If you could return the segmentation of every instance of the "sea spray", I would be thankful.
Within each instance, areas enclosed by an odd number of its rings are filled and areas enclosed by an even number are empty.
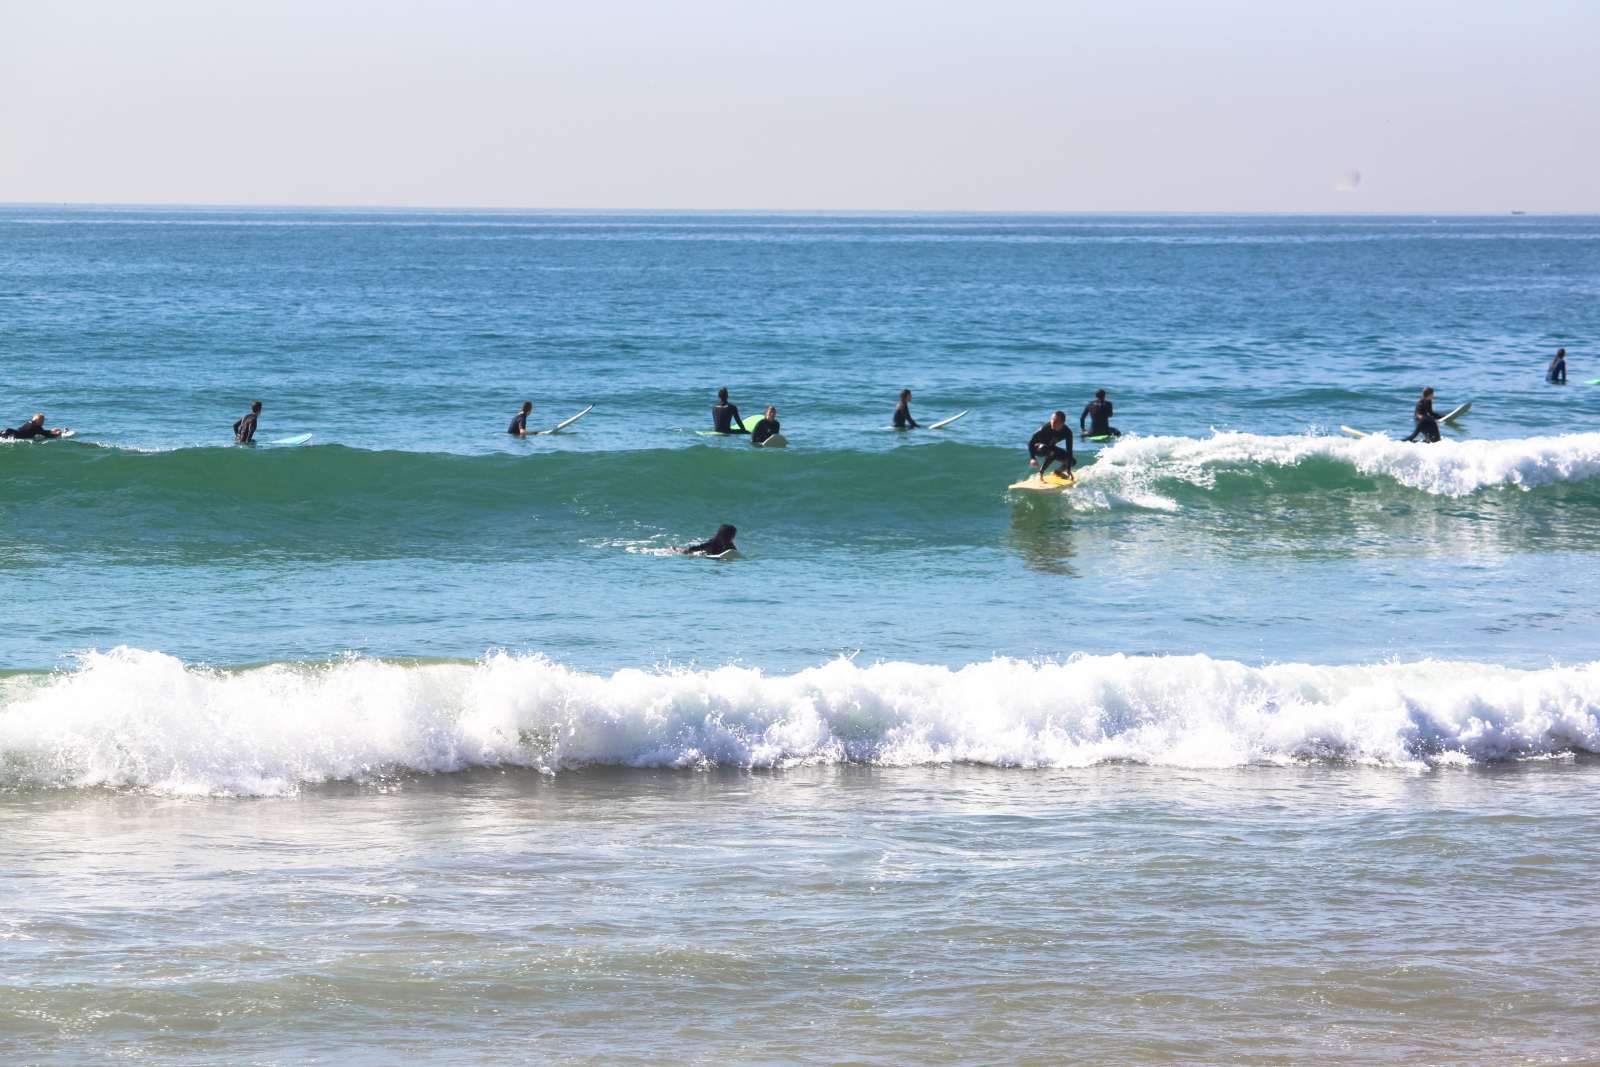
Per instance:
[[[1327,760],[1415,768],[1600,751],[1600,663],[1524,671],[1478,663],[1433,661],[1333,667],[1291,663],[1259,667],[1205,657],[1080,656],[1056,663],[993,659],[957,669],[903,662],[862,665],[843,659],[791,674],[767,674],[752,668],[625,670],[607,675],[576,671],[537,655],[494,654],[477,663],[402,663],[360,658],[223,670],[192,666],[160,653],[123,648],[85,655],[74,670],[0,679],[0,788],[119,787],[182,795],[282,795],[319,781],[367,782],[398,774],[451,772],[482,766],[520,766],[553,772],[590,766],[771,768],[810,763],[917,765],[963,763],[1022,768],[1072,768],[1113,761],[1191,768]]]

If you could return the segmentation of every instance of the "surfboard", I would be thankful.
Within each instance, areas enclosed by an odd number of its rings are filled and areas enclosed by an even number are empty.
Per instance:
[[[304,433],[266,441],[265,443],[272,446],[299,446],[307,444],[313,439],[313,433]]]
[[[1439,420],[1443,423],[1448,423],[1459,417],[1468,413],[1472,407],[1472,402],[1468,401],[1445,415]]]
[[[560,422],[548,430],[541,430],[532,432],[527,436],[549,435],[559,433],[583,417],[595,407],[591,403],[581,411],[574,415]]]
[[[1361,431],[1348,426],[1340,425],[1341,432],[1358,439],[1371,436],[1366,432]]]
[[[949,425],[960,419],[969,412],[970,409],[965,409],[960,412],[952,416],[929,425],[926,428],[931,430],[940,429]]]
[[[1087,435],[1082,437],[1082,440],[1087,442],[1102,443],[1116,440],[1116,435],[1104,434],[1102,435]]]
[[[1600,378],[1588,380],[1584,384],[1596,385],[1600,385]]]
[[[1018,482],[1010,484],[1007,489],[1042,492],[1058,492],[1072,487],[1075,483],[1075,479],[1065,478],[1051,472],[1044,479],[1031,475]]]
[[[746,436],[748,435],[731,432],[724,432],[713,430],[704,430],[700,431],[695,431],[696,435],[708,437],[731,437]]]
[[[787,448],[787,440],[781,433],[777,433],[758,443],[752,441],[757,447],[778,448]]]

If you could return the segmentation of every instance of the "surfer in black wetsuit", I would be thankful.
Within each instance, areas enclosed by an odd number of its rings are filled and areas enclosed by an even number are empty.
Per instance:
[[[1028,441],[1029,465],[1038,468],[1041,481],[1052,462],[1060,463],[1066,476],[1070,478],[1074,462],[1072,447],[1073,435],[1067,424],[1064,412],[1057,410]],[[1065,450],[1057,446],[1065,442]]]
[[[893,416],[893,425],[896,430],[905,430],[919,428],[919,424],[913,419],[909,411],[909,403],[912,397],[912,391],[908,389],[903,389],[900,394],[898,403]]]
[[[676,551],[683,554],[702,554],[710,556],[720,555],[737,548],[734,542],[737,527],[723,523],[711,539],[696,545],[678,548]]]
[[[533,408],[531,401],[524,401],[519,412],[513,419],[508,427],[507,433],[517,436],[528,436],[529,432],[526,427],[526,421]]]
[[[1110,425],[1109,420],[1113,413],[1113,405],[1106,397],[1105,389],[1098,389],[1095,393],[1095,399],[1088,404],[1080,415],[1080,432],[1086,437],[1109,436],[1116,437],[1120,436],[1120,430]],[[1088,430],[1084,430],[1084,424],[1087,419],[1090,423]]]
[[[711,409],[713,420],[713,428],[715,432],[725,434],[742,434],[750,432],[744,426],[736,406],[729,402],[727,387],[718,390],[718,404]]]
[[[1567,384],[1566,355],[1565,348],[1560,348],[1548,366],[1546,378],[1547,382],[1554,384]]]
[[[233,428],[237,443],[244,444],[252,443],[257,429],[258,418],[262,408],[262,401],[256,400],[251,405],[250,412],[234,423]]]
[[[763,418],[756,422],[751,430],[752,444],[761,445],[768,439],[779,434],[780,427],[775,406],[769,406],[765,410]]]
[[[1432,387],[1428,387],[1423,390],[1421,398],[1414,408],[1415,427],[1411,435],[1403,440],[1410,442],[1415,441],[1420,434],[1427,443],[1438,443],[1441,439],[1439,424],[1440,417],[1433,408],[1433,399],[1434,391]]]
[[[38,437],[56,438],[62,437],[65,428],[48,428],[44,426],[45,416],[41,413],[37,413],[21,426],[14,429],[7,428],[0,431],[0,438],[7,439],[30,439]]]

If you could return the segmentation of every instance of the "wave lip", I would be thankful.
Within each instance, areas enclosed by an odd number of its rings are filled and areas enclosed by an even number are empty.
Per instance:
[[[1177,482],[1207,489],[1214,488],[1219,474],[1275,468],[1307,470],[1314,464],[1330,465],[1353,475],[1381,478],[1436,496],[1463,497],[1487,488],[1512,487],[1527,490],[1600,477],[1600,434],[1595,432],[1505,440],[1446,440],[1430,445],[1408,443],[1379,434],[1360,439],[1323,436],[1269,436],[1238,432],[1214,432],[1210,438],[1164,437],[1126,437],[1102,451],[1094,463],[1081,471],[1080,482],[1100,493],[1169,508],[1176,505],[1155,488],[1163,482]]]
[[[306,785],[331,781],[372,782],[395,774],[451,772],[479,766],[524,766],[552,773],[589,765],[764,768],[850,762],[897,766],[963,763],[1022,768],[1072,768],[1114,761],[1193,768],[1336,760],[1411,768],[1600,752],[1600,663],[1527,671],[1474,663],[1432,661],[1343,667],[1285,664],[1258,668],[1204,657],[1083,656],[1044,664],[997,658],[958,669],[899,662],[860,666],[844,659],[789,675],[768,675],[749,667],[584,674],[537,656],[492,655],[477,663],[408,664],[356,658],[321,664],[277,664],[232,672],[190,666],[161,653],[123,648],[84,655],[74,671],[0,678],[0,789],[123,787],[173,795],[287,795]]]

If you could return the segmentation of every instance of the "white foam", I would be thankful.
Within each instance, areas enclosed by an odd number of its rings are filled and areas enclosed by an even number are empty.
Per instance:
[[[848,761],[893,765],[972,763],[1009,767],[1080,767],[1112,760],[1203,768],[1330,758],[1411,767],[1600,751],[1600,664],[1527,671],[1474,663],[1437,662],[1341,667],[1289,664],[1259,668],[1203,657],[1085,657],[1043,665],[999,658],[955,670],[906,662],[860,666],[845,660],[783,676],[740,667],[584,674],[535,656],[493,655],[476,664],[402,664],[360,659],[317,665],[276,665],[227,673],[192,667],[159,653],[124,648],[86,655],[74,671],[0,679],[0,788],[119,787],[182,795],[282,795],[311,783],[512,764],[553,771],[585,765],[767,767]]]
[[[1127,436],[1101,451],[1096,461],[1079,472],[1080,485],[1094,493],[1076,492],[1073,499],[1109,507],[1121,503],[1170,509],[1177,505],[1156,488],[1166,479],[1210,489],[1219,472],[1254,467],[1294,467],[1318,459],[1343,464],[1364,475],[1385,478],[1432,495],[1460,497],[1494,486],[1528,489],[1600,476],[1600,433],[1584,433],[1506,440],[1444,440],[1435,444],[1412,444],[1379,434],[1360,439],[1311,435],[1274,436],[1219,431],[1207,438]]]

